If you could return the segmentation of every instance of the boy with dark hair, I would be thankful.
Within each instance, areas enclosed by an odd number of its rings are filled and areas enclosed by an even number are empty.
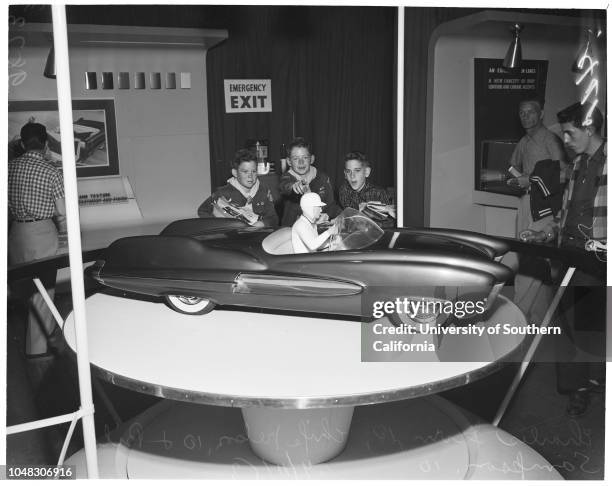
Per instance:
[[[367,180],[371,172],[371,164],[364,153],[358,151],[354,151],[346,154],[344,158],[344,170],[345,180],[339,189],[339,201],[342,208],[350,207],[357,210],[362,211],[369,202],[376,202],[386,206],[390,204],[389,196],[384,189],[372,184]]]
[[[257,161],[254,153],[246,149],[240,149],[236,153],[232,162],[232,176],[226,185],[218,188],[198,208],[198,217],[229,217],[240,212],[248,223],[256,227],[276,227],[278,223],[278,217],[275,210],[272,194],[268,188],[260,183],[257,176]],[[233,211],[234,207],[239,211]]]
[[[575,154],[570,179],[564,193],[561,212],[540,231],[527,229],[520,233],[521,240],[532,242],[555,242],[562,247],[571,247],[592,252],[589,258],[594,263],[588,273],[580,268],[576,269],[560,304],[559,315],[565,317],[565,333],[571,340],[575,349],[564,343],[558,343],[558,351],[569,351],[567,355],[561,352],[557,366],[557,392],[569,395],[567,411],[570,416],[580,416],[588,410],[590,392],[602,391],[605,385],[606,299],[606,263],[598,254],[598,249],[607,250],[607,144],[601,133],[603,116],[599,108],[577,102],[557,113],[557,119],[561,126],[565,146]],[[601,337],[582,341],[579,336],[598,333]],[[581,356],[592,357],[590,362],[578,361]]]
[[[311,152],[310,144],[302,138],[296,138],[289,145],[287,151],[289,170],[280,177],[279,188],[280,193],[283,197],[284,207],[281,226],[292,226],[302,212],[299,202],[302,195],[309,192],[313,192],[319,194],[321,200],[326,204],[319,220],[321,222],[335,217],[340,213],[340,209],[335,203],[333,191],[329,177],[323,172],[312,166],[316,157]]]

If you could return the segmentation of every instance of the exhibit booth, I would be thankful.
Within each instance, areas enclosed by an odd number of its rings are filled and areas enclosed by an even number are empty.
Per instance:
[[[439,26],[431,38],[429,52],[427,116],[426,193],[426,226],[465,229],[492,235],[514,237],[518,200],[516,195],[487,191],[479,183],[484,170],[493,168],[503,172],[507,170],[509,158],[515,145],[523,134],[518,117],[518,101],[535,93],[545,99],[544,125],[560,136],[555,113],[583,98],[589,78],[579,86],[575,85],[576,75],[570,70],[584,41],[585,29],[591,27],[589,19],[519,12],[485,11],[448,22]],[[478,73],[478,62],[489,62],[486,67],[498,69],[512,39],[511,27],[517,23],[521,25],[520,37],[523,59],[537,71],[532,73],[516,70]],[[601,83],[605,86],[605,57],[596,73]],[[488,113],[477,107],[477,97],[483,98]],[[599,106],[605,106],[605,89],[599,91]],[[595,40],[593,48],[600,52],[606,45],[597,47]],[[506,129],[494,132],[500,125],[505,125]]]
[[[207,105],[206,52],[228,36],[225,30],[70,24],[68,29],[74,129],[78,144],[77,161],[80,223],[85,249],[104,247],[117,238],[132,233],[156,233],[169,221],[197,216],[196,208],[211,192],[209,135]],[[45,77],[44,67],[53,43],[52,24],[25,23],[11,26],[9,34],[9,141],[17,138],[22,125],[31,117],[46,125],[51,136],[50,149],[54,151],[53,134],[60,140],[56,80]],[[61,159],[59,147],[54,152]]]
[[[69,350],[77,356],[83,351],[95,376],[122,387],[164,399],[159,404],[118,427],[92,448],[91,443],[64,462],[75,467],[80,476],[111,478],[304,479],[560,479],[560,475],[544,457],[509,434],[434,395],[490,375],[526,351],[524,335],[498,342],[488,330],[478,342],[451,335],[415,360],[392,354],[381,360],[363,359],[363,322],[295,311],[223,308],[204,315],[186,315],[170,310],[162,302],[103,292],[87,298],[61,323]],[[195,217],[196,208],[210,194],[211,169],[207,105],[206,52],[231,35],[226,30],[67,25],[78,202],[78,218],[83,250],[103,249],[122,236],[156,235],[171,221]],[[485,190],[482,174],[504,169],[493,158],[507,154],[516,132],[507,135],[478,132],[476,125],[478,88],[512,83],[477,80],[482,70],[495,69],[509,42],[508,24],[521,22],[524,59],[541,62],[516,83],[546,90],[545,125],[554,126],[554,113],[577,98],[577,89],[569,72],[583,28],[578,18],[487,11],[440,25],[430,42],[426,158],[426,226],[464,230],[498,236],[514,236],[517,195]],[[59,135],[57,86],[42,70],[54,42],[51,24],[30,24],[11,28],[10,53],[9,140],[31,116]],[[283,275],[258,273],[268,263],[239,248],[250,274],[237,273],[230,293],[285,298],[296,289],[324,298],[309,262],[278,255],[269,258],[287,262]],[[444,241],[432,264],[460,268],[456,261],[468,253],[493,274],[511,273],[477,236],[456,232],[447,238],[439,231],[428,236]],[[476,323],[485,330],[505,321],[522,330],[529,324],[517,305],[498,293],[508,275],[492,284],[487,315]],[[209,255],[206,239],[243,238],[241,230],[217,228],[208,232],[162,235],[170,241],[185,239]],[[387,263],[425,265],[392,252],[402,232],[394,228],[380,251]],[[350,263],[337,265],[358,281],[359,264],[373,257],[355,252]],[[368,285],[342,277],[338,292],[358,294]],[[436,267],[437,286],[462,285],[448,281],[453,272]],[[463,276],[489,277],[483,269],[465,268]],[[333,254],[325,263],[326,283],[332,282]],[[402,104],[403,62],[399,62],[398,99]],[[417,234],[414,253],[430,251]],[[223,257],[210,272],[221,282]],[[175,252],[191,272],[188,252]],[[400,8],[398,38],[403,39],[404,14]],[[74,417],[94,414],[89,404]],[[158,278],[147,268],[140,281]],[[403,138],[398,135],[397,154],[403,153]],[[88,343],[79,333],[80,327],[89,333]],[[450,241],[461,249],[443,247]],[[398,41],[398,52],[403,52],[403,40]],[[131,263],[127,253],[119,259]]]

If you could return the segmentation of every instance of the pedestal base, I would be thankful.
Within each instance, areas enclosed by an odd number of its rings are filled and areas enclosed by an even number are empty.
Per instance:
[[[113,443],[100,445],[98,449],[100,478],[241,480],[268,479],[353,480],[458,480],[465,479],[558,480],[562,478],[543,457],[511,435],[489,424],[473,423],[461,410],[438,397],[355,407],[346,447],[336,457],[315,465],[304,464],[274,465],[255,454],[249,443],[242,414],[237,408],[214,407],[183,402],[162,401],[111,434],[109,438]],[[65,461],[67,465],[76,465],[78,478],[86,478],[87,472],[84,449]]]
[[[342,452],[347,442],[351,420],[353,415],[354,407],[350,407],[315,409],[281,409],[249,407],[242,410],[246,430],[252,450],[261,458],[271,463],[284,466],[301,465],[314,465],[330,460]]]

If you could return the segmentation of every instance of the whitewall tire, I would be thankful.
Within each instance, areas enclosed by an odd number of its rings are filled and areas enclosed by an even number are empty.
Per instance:
[[[193,315],[200,315],[205,314],[213,310],[215,304],[208,299],[198,297],[179,295],[166,295],[166,301],[170,308],[181,313]]]

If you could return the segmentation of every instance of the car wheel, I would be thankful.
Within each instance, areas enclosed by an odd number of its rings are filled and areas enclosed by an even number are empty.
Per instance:
[[[200,315],[205,314],[213,310],[215,304],[208,299],[193,296],[173,295],[166,295],[166,301],[170,308],[181,313],[193,315]]]

